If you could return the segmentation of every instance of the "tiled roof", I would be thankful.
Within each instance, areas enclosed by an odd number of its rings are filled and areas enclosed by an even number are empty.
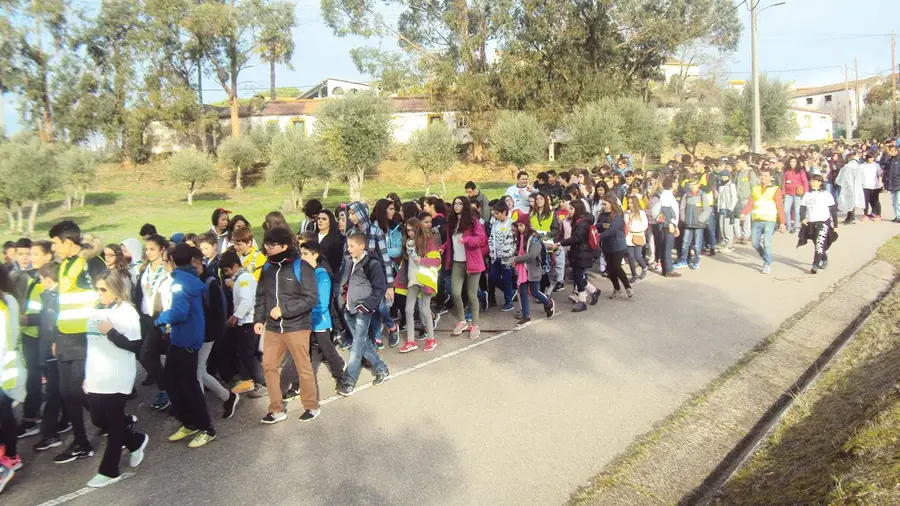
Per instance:
[[[791,91],[791,95],[795,98],[812,96],[843,91],[846,83],[842,82],[823,86],[813,87],[797,88]],[[889,80],[891,76],[875,76],[863,79],[859,79],[858,84],[861,86],[872,86],[885,79]],[[850,81],[846,84],[849,90],[853,90],[856,85],[857,81]]]

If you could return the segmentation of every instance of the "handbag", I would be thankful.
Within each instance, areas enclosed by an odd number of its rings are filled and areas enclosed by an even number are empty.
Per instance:
[[[632,241],[635,246],[644,246],[646,243],[646,238],[644,234],[642,233],[632,233]]]

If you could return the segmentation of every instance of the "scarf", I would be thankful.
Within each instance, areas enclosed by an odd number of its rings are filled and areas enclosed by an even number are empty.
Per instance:
[[[515,266],[517,277],[518,285],[524,284],[528,282],[528,275],[527,268],[525,263],[517,263]],[[518,255],[522,256],[526,254],[525,247],[525,243],[528,242],[520,238],[518,250]]]

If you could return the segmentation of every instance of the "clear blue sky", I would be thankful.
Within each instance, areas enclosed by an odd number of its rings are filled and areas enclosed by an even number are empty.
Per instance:
[[[890,36],[876,36],[900,30],[900,9],[896,0],[787,0],[786,4],[762,11],[759,18],[759,68],[776,77],[804,86],[823,85],[843,81],[843,70],[836,67],[849,63],[852,80],[853,59],[858,58],[860,79],[878,74],[887,75],[890,65]],[[380,41],[355,37],[337,38],[325,25],[319,13],[319,0],[299,0],[297,8],[296,49],[293,61],[296,71],[278,67],[277,85],[308,88],[327,76],[355,80],[370,79],[357,73],[348,53],[351,48],[364,44],[378,45]],[[727,64],[730,79],[749,79],[750,62],[749,12],[744,5],[738,9],[744,28],[738,51],[729,57]],[[268,65],[258,65],[243,72],[240,77],[241,96],[248,96],[268,88]],[[14,97],[8,95],[5,116],[9,131],[19,130],[18,113]],[[224,95],[208,77],[204,83],[204,101],[209,102],[223,99]],[[400,12],[382,9],[388,22],[395,22]],[[382,47],[394,49],[397,45],[391,39],[380,42]],[[760,9],[779,0],[760,0]],[[786,72],[793,69],[818,69]],[[95,3],[83,0],[82,5]]]

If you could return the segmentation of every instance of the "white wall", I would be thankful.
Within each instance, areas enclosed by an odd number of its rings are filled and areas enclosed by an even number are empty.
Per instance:
[[[803,111],[793,110],[794,116],[800,128],[800,132],[794,140],[807,142],[829,140],[833,137],[834,130],[833,119],[830,115]]]
[[[835,122],[841,126],[845,125],[847,118],[847,106],[849,101],[851,124],[855,132],[858,126],[858,119],[856,107],[858,102],[860,116],[865,108],[865,102],[858,97],[851,82],[849,89],[846,92],[842,89],[833,92],[814,95],[807,95],[798,97],[793,99],[792,105],[796,107],[806,108],[829,113],[833,116]],[[869,86],[860,85],[860,97],[865,97],[868,92]],[[827,95],[831,97],[830,101],[826,102]]]
[[[673,65],[665,64],[660,66],[660,69],[664,75],[666,84],[670,82],[673,76],[683,75],[687,78],[694,78],[700,76],[700,69],[698,65]]]

